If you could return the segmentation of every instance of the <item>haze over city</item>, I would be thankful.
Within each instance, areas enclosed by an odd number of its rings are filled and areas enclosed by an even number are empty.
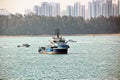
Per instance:
[[[86,19],[89,18],[94,17],[98,17],[102,15],[106,17],[111,16],[118,16],[120,13],[120,0],[27,0],[23,1],[15,0],[7,1],[9,0],[3,0],[5,1],[2,0],[0,3],[0,14],[6,15],[4,14],[14,13],[12,14],[18,13],[27,15],[32,13],[38,15],[51,16],[55,16],[59,15],[61,16],[65,15],[69,16],[73,16],[75,17],[80,16]]]
[[[60,3],[61,7],[61,10],[65,10],[66,9],[66,5],[73,5],[74,2],[80,2],[82,4],[87,5],[87,4],[89,0],[21,0],[23,1],[19,0],[1,0],[0,3],[0,9],[6,9],[11,13],[16,13],[16,12],[20,13],[24,13],[24,10],[27,9],[32,9],[34,5],[40,5],[42,1],[43,2],[56,2]]]

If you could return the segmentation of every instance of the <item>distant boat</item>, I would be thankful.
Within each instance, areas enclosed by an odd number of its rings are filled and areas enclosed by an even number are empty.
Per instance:
[[[55,31],[55,35],[52,39],[51,41],[50,39],[50,44],[48,46],[44,47],[39,47],[38,52],[42,54],[67,54],[68,52],[69,45],[66,43],[69,41],[65,41],[65,37],[64,39],[61,35],[60,37],[60,33],[59,29],[56,29]]]
[[[16,46],[18,47],[30,47],[30,45],[28,44],[25,44],[21,45]]]

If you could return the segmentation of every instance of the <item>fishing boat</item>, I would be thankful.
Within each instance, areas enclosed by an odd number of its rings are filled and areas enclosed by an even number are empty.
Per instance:
[[[19,48],[20,47],[30,47],[30,45],[28,44],[22,44],[24,45],[20,45],[16,46]]]
[[[53,39],[48,41],[50,42],[48,46],[44,47],[39,47],[38,52],[42,54],[67,54],[68,52],[69,45],[66,43],[69,42],[64,40],[66,39],[61,36],[60,35],[60,30],[58,29],[56,29],[54,33],[55,35],[51,38]]]

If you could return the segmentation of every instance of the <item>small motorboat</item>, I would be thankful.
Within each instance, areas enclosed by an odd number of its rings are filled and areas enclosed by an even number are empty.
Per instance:
[[[30,47],[30,45],[28,44],[25,44],[21,45],[16,46],[18,47]]]

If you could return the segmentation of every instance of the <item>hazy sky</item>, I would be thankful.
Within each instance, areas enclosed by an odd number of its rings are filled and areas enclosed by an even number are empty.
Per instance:
[[[10,12],[13,13],[17,12],[20,13],[24,13],[24,10],[27,9],[33,9],[33,6],[36,5],[40,5],[41,2],[59,2],[61,4],[61,8],[63,11],[66,7],[66,5],[73,5],[73,3],[78,1],[82,3],[80,4],[87,4],[87,1],[89,0],[0,0],[0,10],[1,8],[6,9]]]

